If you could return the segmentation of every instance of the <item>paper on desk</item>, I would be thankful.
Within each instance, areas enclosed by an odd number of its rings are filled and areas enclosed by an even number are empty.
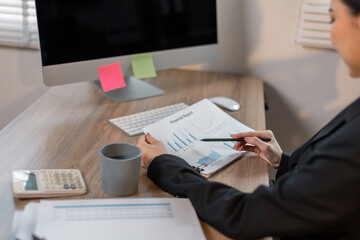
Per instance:
[[[183,158],[192,166],[203,169],[202,174],[209,176],[221,169],[228,164],[242,155],[245,152],[238,152],[233,149],[235,142],[203,142],[198,140],[204,138],[229,138],[232,134],[254,130],[236,120],[227,114],[210,101],[207,98],[184,109],[151,125],[144,128],[144,133],[149,133],[155,138],[159,140],[164,144],[166,149],[169,154],[173,154]]]
[[[105,239],[109,240],[128,239],[152,239],[156,240],[181,239],[205,239],[204,235],[194,209],[188,199],[166,198],[129,198],[125,199],[102,199],[80,200],[69,200],[57,201],[49,200],[41,202],[38,214],[38,219],[35,233],[37,237],[54,240],[61,239],[83,239],[92,240]]]
[[[32,233],[33,233],[35,229],[37,216],[39,205],[39,203],[30,203],[25,206],[25,207],[23,211],[16,211],[14,215],[13,223],[12,228],[12,233],[13,239],[26,240],[32,240],[33,238]]]

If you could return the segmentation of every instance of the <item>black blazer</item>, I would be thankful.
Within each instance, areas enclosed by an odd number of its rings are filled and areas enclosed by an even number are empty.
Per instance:
[[[154,159],[148,169],[148,177],[164,190],[176,196],[189,198],[200,218],[227,236],[238,239],[255,238],[267,236],[275,236],[287,239],[360,239],[360,97],[338,115],[312,138],[291,155],[283,154],[276,178],[276,183],[273,187],[260,186],[252,194],[247,194],[217,182],[210,182],[200,175],[182,159],[172,155],[162,155]]]

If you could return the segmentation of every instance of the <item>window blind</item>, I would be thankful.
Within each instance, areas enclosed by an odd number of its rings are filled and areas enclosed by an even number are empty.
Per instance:
[[[297,33],[296,42],[301,45],[306,46],[325,48],[333,49],[330,36],[331,24],[330,22],[331,20],[329,13],[330,4],[331,0],[303,0],[300,16],[299,28]]]
[[[0,0],[0,45],[10,46],[31,48],[35,48],[39,49],[39,44],[37,24],[35,4],[35,0]]]

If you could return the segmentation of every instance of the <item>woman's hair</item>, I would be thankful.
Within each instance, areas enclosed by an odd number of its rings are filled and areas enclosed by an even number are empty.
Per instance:
[[[351,9],[351,13],[355,15],[356,15],[360,14],[360,0],[340,0],[345,4]]]

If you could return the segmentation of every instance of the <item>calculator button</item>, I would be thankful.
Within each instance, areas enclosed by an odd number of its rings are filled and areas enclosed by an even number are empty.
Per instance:
[[[69,189],[71,187],[67,184],[64,184],[63,187],[65,189]]]
[[[74,184],[72,184],[70,185],[71,189],[76,189],[76,185]]]

